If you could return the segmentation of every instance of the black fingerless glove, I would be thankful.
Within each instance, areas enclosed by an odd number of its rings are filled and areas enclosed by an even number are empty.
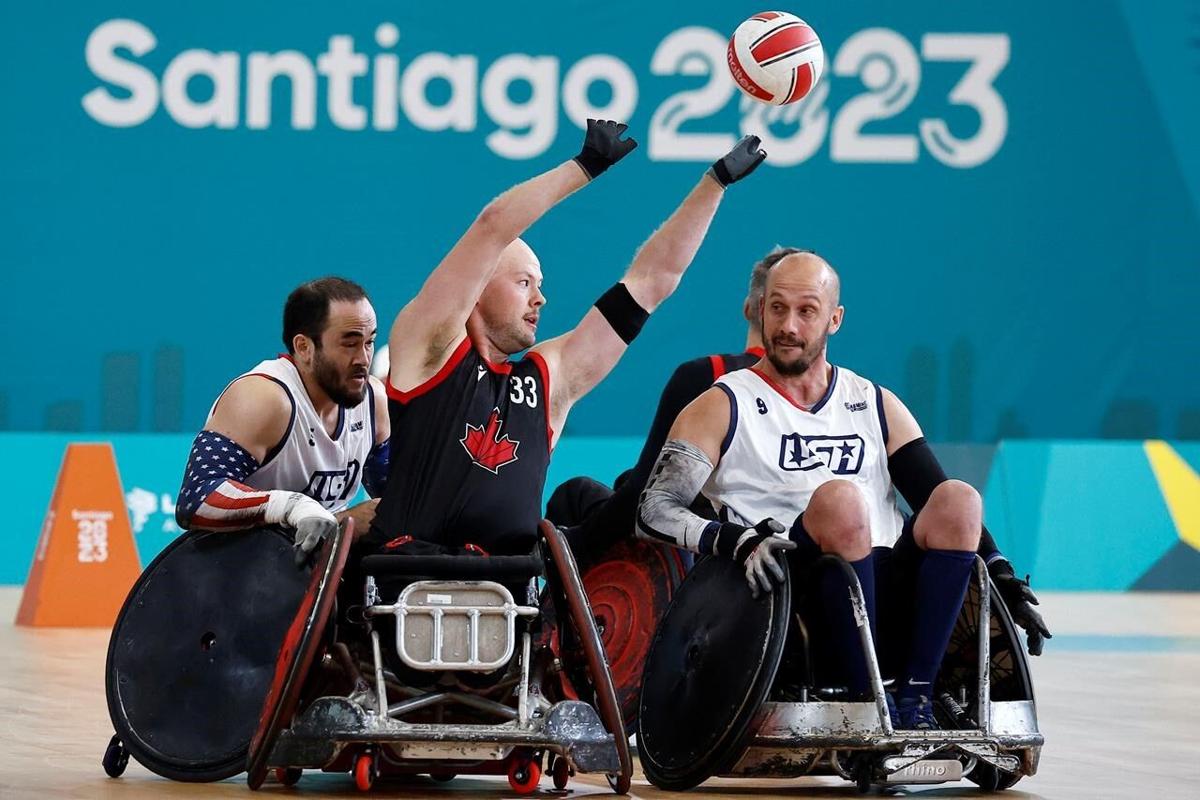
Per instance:
[[[712,164],[707,173],[724,188],[744,178],[754,171],[767,156],[766,152],[759,148],[760,140],[757,136],[750,135],[743,138],[738,143],[730,152]]]
[[[1043,652],[1044,640],[1052,637],[1041,615],[1033,606],[1040,603],[1030,587],[1029,576],[1024,580],[1017,578],[1010,563],[1004,558],[993,560],[988,566],[989,574],[996,588],[1017,625],[1024,629],[1027,635],[1027,647],[1030,655],[1038,656]]]
[[[633,138],[621,139],[620,137],[628,128],[627,124],[606,120],[598,120],[588,119],[584,143],[581,152],[574,159],[592,180],[624,157],[639,145]]]
[[[752,528],[729,522],[721,523],[713,543],[713,554],[734,560],[740,564],[744,564],[748,557],[763,540],[771,537],[776,533],[783,531],[783,526],[772,518],[766,518]]]

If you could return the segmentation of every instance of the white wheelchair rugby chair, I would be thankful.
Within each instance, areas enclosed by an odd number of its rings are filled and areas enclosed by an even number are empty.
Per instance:
[[[967,779],[990,791],[1007,788],[1037,771],[1042,744],[1028,661],[1007,608],[992,586],[982,560],[978,560],[933,691],[940,730],[895,730],[891,724],[860,585],[850,565],[836,556],[822,556],[823,567],[843,570],[866,659],[873,697],[869,702],[849,702],[844,687],[821,685],[812,668],[814,653],[807,623],[792,606],[793,575],[771,593],[752,599],[741,570],[730,561],[711,557],[699,561],[681,585],[656,634],[644,672],[638,730],[639,758],[648,779],[660,789],[690,789],[712,776],[789,778],[807,775],[837,775],[855,783],[864,793],[874,785],[943,783]],[[788,675],[779,674],[787,649]]]

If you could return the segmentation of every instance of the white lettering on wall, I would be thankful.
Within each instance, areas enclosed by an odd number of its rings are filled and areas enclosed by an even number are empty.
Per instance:
[[[571,146],[589,117],[628,121],[638,111],[639,74],[614,54],[589,54],[568,65],[552,55],[507,54],[484,66],[470,53],[425,52],[404,56],[395,51],[402,37],[395,23],[383,22],[374,31],[375,54],[358,52],[350,34],[329,35],[325,51],[313,57],[296,49],[245,53],[188,48],[171,57],[160,78],[139,60],[161,45],[154,32],[135,20],[112,19],[96,27],[86,40],[85,61],[100,84],[82,96],[83,109],[99,124],[120,129],[142,125],[162,108],[175,123],[191,129],[228,128],[267,129],[311,130],[318,126],[318,92],[325,92],[324,124],[346,131],[396,131],[403,123],[423,131],[483,132],[485,146],[504,159],[529,159],[545,153],[558,138],[561,115],[573,125]],[[649,114],[646,149],[650,160],[706,162],[722,156],[741,134],[758,134],[770,154],[767,164],[788,167],[813,157],[827,142],[833,162],[913,163],[924,149],[940,163],[960,170],[985,164],[1003,147],[1008,127],[1007,105],[994,83],[1010,60],[1011,42],[1006,33],[924,33],[919,48],[897,31],[875,26],[854,33],[826,57],[838,84],[826,77],[800,102],[779,109],[739,97],[739,123],[732,127],[723,114],[737,93],[725,65],[726,37],[710,28],[689,25],[667,33],[646,60],[646,79],[667,90],[664,98]],[[923,63],[963,62],[966,66],[946,97],[924,98],[925,114],[914,122],[903,113],[921,97]],[[952,132],[940,109],[953,106],[969,109],[980,119],[975,130]],[[290,89],[290,112],[285,121],[272,107],[272,90],[283,80]]]

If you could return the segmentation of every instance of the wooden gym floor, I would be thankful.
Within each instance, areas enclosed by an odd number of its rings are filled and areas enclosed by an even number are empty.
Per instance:
[[[1041,726],[1046,738],[1039,773],[999,796],[1010,798],[1154,798],[1200,798],[1200,594],[1045,594],[1042,609],[1055,636],[1042,657],[1033,660]],[[104,697],[104,666],[108,631],[22,628],[11,625],[21,595],[18,587],[0,587],[0,800],[23,798],[252,798],[243,775],[218,784],[182,784],[161,779],[132,761],[122,779],[107,779],[99,762],[111,733]],[[795,780],[711,781],[687,794],[705,800],[784,795],[798,799],[858,796],[852,785],[833,778],[807,778]],[[492,800],[513,795],[503,778],[461,778],[444,785],[426,779],[378,784],[372,794],[382,797],[430,797],[440,800]],[[350,776],[309,773],[292,790],[269,782],[259,796],[263,798],[359,797]],[[931,798],[979,796],[973,784],[912,787],[904,793]],[[582,776],[572,781],[568,795],[612,796],[603,780]],[[639,773],[630,794],[638,799],[670,796],[646,783]],[[540,797],[560,796],[545,778]]]

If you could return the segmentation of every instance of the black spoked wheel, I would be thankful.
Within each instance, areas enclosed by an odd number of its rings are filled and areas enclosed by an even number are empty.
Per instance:
[[[990,667],[991,697],[992,701],[1033,700],[1033,690],[1027,658],[1014,624],[1002,600],[993,587],[991,593],[990,636]],[[938,677],[938,690],[958,699],[960,690],[966,689],[966,708],[977,718],[977,698],[973,690],[978,681],[978,623],[980,596],[979,587],[973,579],[969,586],[963,606],[955,625]]]

